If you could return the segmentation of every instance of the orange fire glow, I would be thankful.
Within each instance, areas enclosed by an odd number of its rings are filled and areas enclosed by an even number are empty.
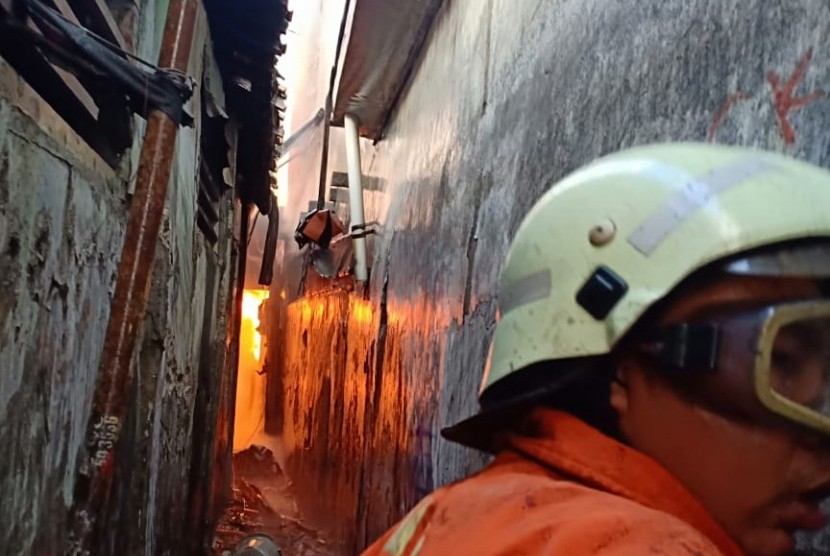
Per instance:
[[[264,352],[263,339],[259,329],[261,323],[259,317],[260,307],[270,294],[267,290],[253,289],[244,289],[241,313],[240,347],[237,382],[236,406],[234,428],[234,453],[247,449],[264,428],[265,400],[267,384],[265,375],[261,373],[264,362]]]
[[[266,290],[245,289],[243,293],[242,309],[241,313],[242,321],[242,334],[240,340],[241,350],[248,350],[253,358],[259,363],[262,353],[262,338],[258,329],[260,325],[259,314],[259,309],[261,305],[269,296],[269,292]]]

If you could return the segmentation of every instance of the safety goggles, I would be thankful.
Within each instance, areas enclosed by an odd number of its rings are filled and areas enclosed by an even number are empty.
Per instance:
[[[711,317],[701,321],[668,324],[653,329],[641,346],[660,360],[664,368],[680,371],[710,371],[717,378],[704,383],[700,395],[717,400],[720,405],[740,409],[744,415],[758,416],[760,406],[787,420],[830,435],[830,302],[822,299],[779,304],[761,309]]]

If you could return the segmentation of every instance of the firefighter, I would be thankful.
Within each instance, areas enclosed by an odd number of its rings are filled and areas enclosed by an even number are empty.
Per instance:
[[[477,415],[443,432],[448,439],[496,454],[494,461],[479,474],[430,494],[406,518],[367,550],[366,555],[468,555],[549,554],[553,555],[780,556],[795,552],[795,531],[822,529],[826,522],[819,503],[830,494],[830,288],[830,172],[777,154],[748,149],[695,144],[669,144],[633,148],[598,160],[565,178],[542,197],[518,229],[501,276],[498,321],[491,346]]]

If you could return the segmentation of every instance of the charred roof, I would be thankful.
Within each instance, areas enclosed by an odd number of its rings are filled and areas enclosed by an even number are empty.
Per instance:
[[[270,172],[274,167],[281,141],[281,129],[284,112],[285,89],[279,84],[280,77],[276,69],[276,60],[286,51],[282,39],[292,15],[287,6],[287,0],[203,0],[210,26],[216,60],[222,74],[228,113],[240,126],[237,154],[237,181],[241,196],[247,202],[255,203],[263,214],[267,214],[271,205],[270,195],[271,181]]]

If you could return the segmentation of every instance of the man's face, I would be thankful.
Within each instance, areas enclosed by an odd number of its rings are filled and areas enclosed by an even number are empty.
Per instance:
[[[641,357],[631,356],[622,358],[619,368],[620,383],[612,388],[611,403],[619,413],[622,432],[628,444],[658,461],[687,486],[749,556],[782,556],[793,552],[795,531],[821,529],[826,522],[817,505],[830,493],[830,438],[775,417],[756,420],[713,408],[729,407],[731,383],[721,381],[717,371],[701,378],[704,395],[718,398],[715,404],[704,403],[702,398],[691,397],[661,378],[661,372]],[[721,305],[758,306],[819,297],[815,284],[810,280],[739,277],[724,277],[692,292],[670,307],[663,319],[665,323],[679,322]],[[807,401],[822,403],[808,398],[819,391],[826,368],[815,364],[815,351],[829,346],[808,346],[810,339],[794,329],[781,334],[776,344],[780,364],[797,362],[803,371],[777,387]],[[751,377],[752,365],[747,364],[746,375]],[[757,411],[761,414],[765,411],[758,401]]]

